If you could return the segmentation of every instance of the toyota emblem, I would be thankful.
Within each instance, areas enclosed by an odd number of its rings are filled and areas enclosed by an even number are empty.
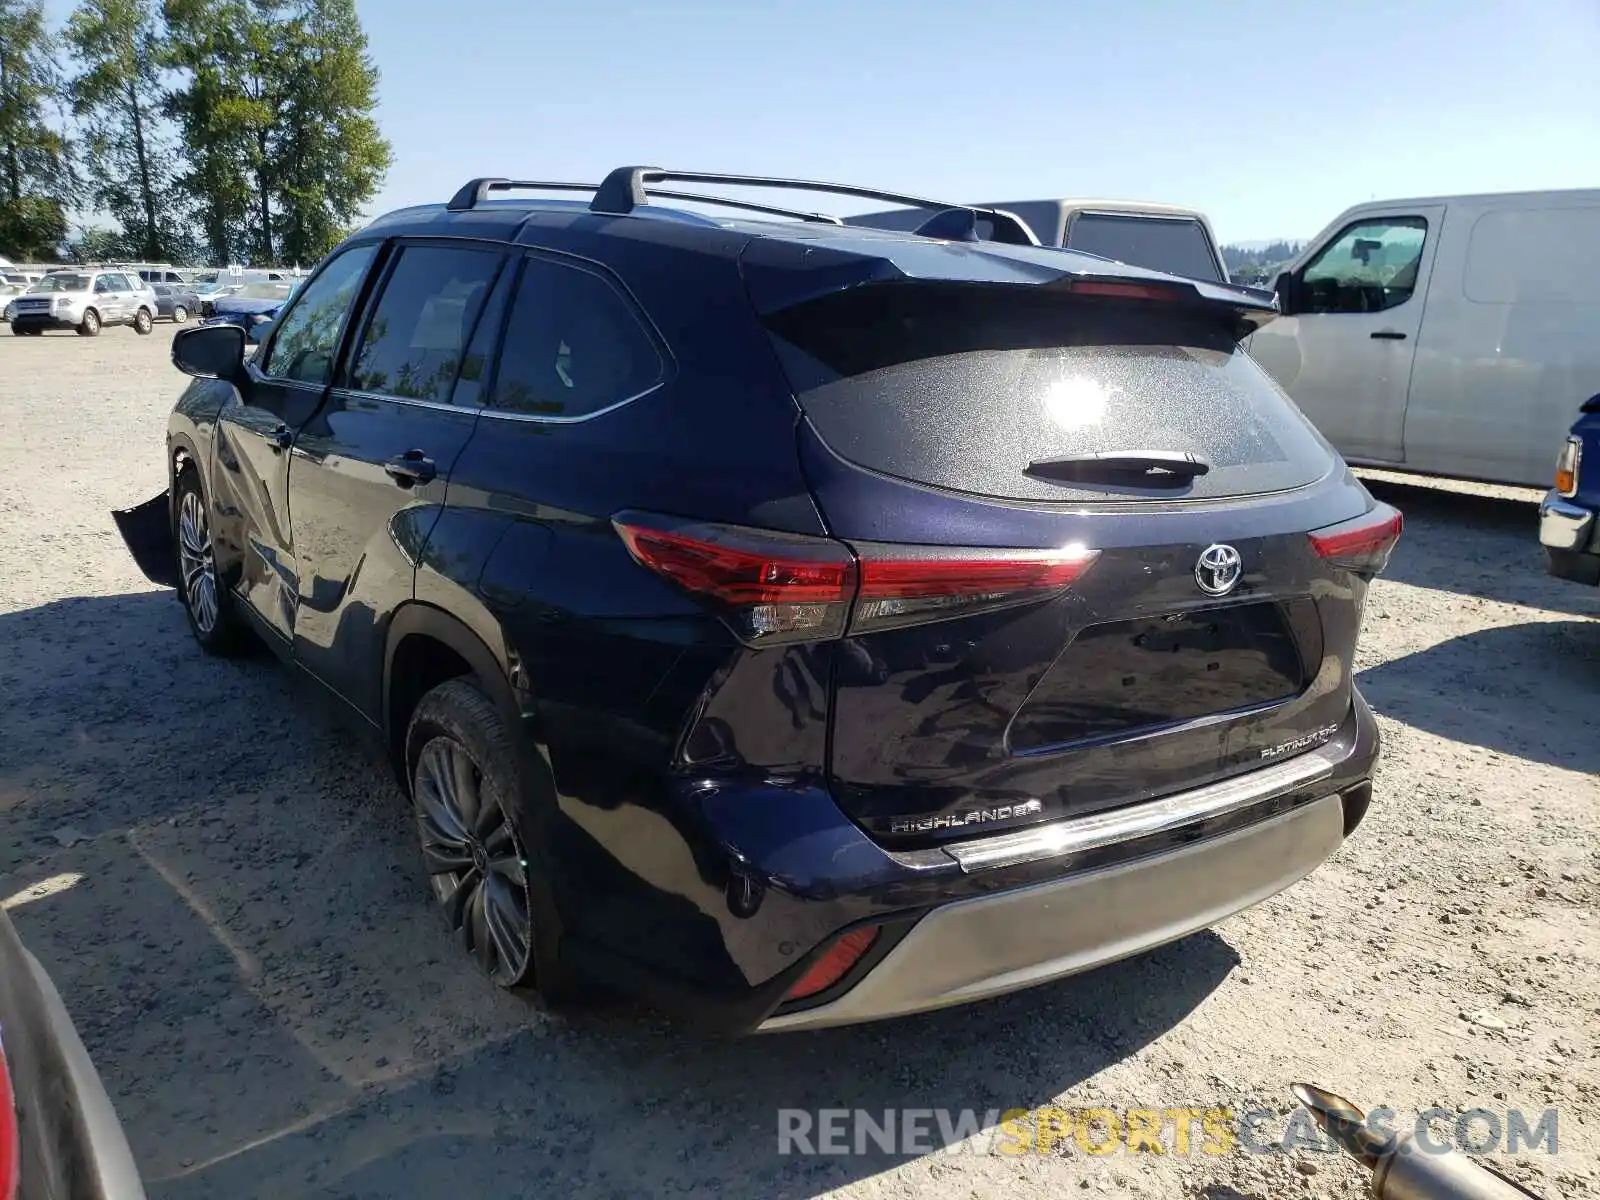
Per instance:
[[[1224,544],[1214,544],[1207,547],[1199,556],[1194,571],[1195,580],[1202,591],[1211,596],[1223,596],[1232,591],[1242,575],[1242,557],[1234,547]]]

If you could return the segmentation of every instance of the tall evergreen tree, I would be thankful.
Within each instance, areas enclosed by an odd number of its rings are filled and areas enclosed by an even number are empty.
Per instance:
[[[250,256],[268,263],[276,258],[272,207],[274,176],[269,150],[281,92],[283,67],[277,53],[285,35],[279,0],[165,0],[164,12],[168,26],[168,62],[187,76],[184,84],[169,97],[169,105],[180,126],[190,165],[178,181],[193,201],[209,253],[219,264]]]
[[[269,146],[275,164],[281,253],[285,262],[312,263],[326,255],[377,190],[392,160],[391,149],[373,118],[379,79],[353,0],[295,0],[282,27],[284,80],[279,120]]]
[[[49,258],[66,232],[65,205],[73,198],[74,184],[66,139],[46,122],[46,108],[59,92],[60,78],[55,59],[55,42],[46,24],[43,0],[0,0],[0,249],[21,258]]]
[[[137,257],[159,260],[185,257],[186,238],[174,194],[175,154],[161,109],[161,68],[163,40],[152,0],[83,0],[66,25],[66,39],[81,69],[69,85],[74,110],[86,128],[84,166],[92,198],[121,225],[123,244]]]

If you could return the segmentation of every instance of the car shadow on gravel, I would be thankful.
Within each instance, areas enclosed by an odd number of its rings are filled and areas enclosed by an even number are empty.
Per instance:
[[[1600,705],[1600,620],[1548,620],[1481,629],[1359,672],[1358,686],[1378,711],[1412,726],[1451,740],[1594,776],[1600,773],[1600,744],[1593,735],[1595,714]]]
[[[1539,539],[1537,501],[1489,496],[1439,487],[1367,478],[1363,481],[1374,496],[1401,510],[1407,526],[1382,578],[1416,586],[1553,611],[1600,616],[1600,590],[1549,576]]]
[[[403,804],[390,776],[341,729],[308,705],[271,660],[209,660],[194,646],[170,592],[67,600],[0,617],[0,695],[8,735],[0,747],[0,897],[59,986],[114,1097],[153,1197],[203,1197],[755,1194],[809,1195],[875,1174],[902,1160],[869,1146],[861,1156],[778,1155],[779,1109],[974,1109],[978,1115],[1048,1103],[1168,1031],[1211,994],[1240,960],[1223,938],[1210,931],[1097,972],[991,1002],[858,1028],[725,1041],[709,1039],[628,1006],[562,1019],[497,992],[473,973],[429,906]]]

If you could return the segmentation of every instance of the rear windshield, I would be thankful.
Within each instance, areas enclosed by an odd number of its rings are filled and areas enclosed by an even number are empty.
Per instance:
[[[955,491],[1025,501],[1184,500],[1260,494],[1302,486],[1322,478],[1334,465],[1332,454],[1288,398],[1236,344],[1231,331],[1209,316],[1103,299],[1074,299],[1029,288],[888,285],[833,295],[766,318],[777,349],[809,419],[823,439],[842,457],[875,471]],[[1058,483],[1023,473],[1036,460],[1104,452],[1186,452],[1206,458],[1212,469],[1182,487],[1155,489],[1107,482]]]
[[[1082,213],[1072,220],[1065,243],[1069,247],[1132,265],[1211,282],[1224,282],[1203,225],[1191,218],[1159,218],[1114,214]]]

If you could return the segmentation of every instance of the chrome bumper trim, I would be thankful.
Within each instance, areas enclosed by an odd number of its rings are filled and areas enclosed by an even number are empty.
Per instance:
[[[1343,840],[1343,803],[1335,793],[1260,823],[1165,853],[1053,881],[945,905],[930,912],[856,985],[837,999],[815,1008],[773,1016],[758,1026],[761,1032],[798,1030],[867,1021],[948,1006],[994,996],[1087,970],[1189,935],[1265,899],[1300,879],[1328,858]]]
[[[1326,746],[1280,763],[1178,794],[1093,815],[1071,818],[1011,833],[942,846],[965,872],[1015,865],[1042,858],[1076,854],[1172,830],[1248,808],[1279,795],[1328,777],[1347,751],[1339,747]]]
[[[1595,521],[1595,513],[1562,498],[1552,490],[1545,497],[1540,506],[1540,541],[1545,547],[1560,550],[1582,550],[1587,549]]]

